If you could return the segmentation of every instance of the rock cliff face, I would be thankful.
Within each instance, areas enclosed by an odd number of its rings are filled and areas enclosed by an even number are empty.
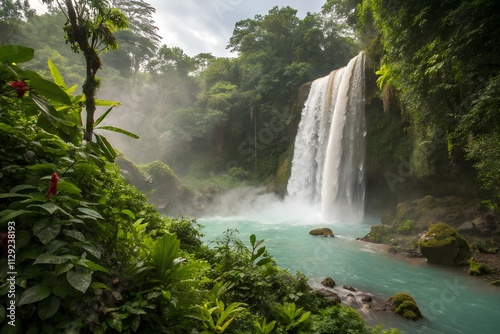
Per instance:
[[[422,236],[418,242],[418,246],[422,254],[430,263],[450,265],[462,265],[467,264],[467,260],[471,257],[471,252],[468,244],[460,235],[457,231],[447,224],[441,222],[436,224],[431,225],[428,231]]]

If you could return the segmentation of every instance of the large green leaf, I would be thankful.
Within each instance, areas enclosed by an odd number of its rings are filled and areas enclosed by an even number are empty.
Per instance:
[[[47,298],[41,301],[38,305],[37,309],[39,317],[43,320],[45,320],[53,316],[58,310],[60,306],[60,299],[54,296],[49,297],[51,298]]]
[[[39,204],[33,204],[28,206],[27,208],[36,207],[42,208],[43,209],[49,213],[51,215],[52,215],[57,211],[63,211],[59,206],[54,204],[50,202],[45,202],[47,203]]]
[[[61,192],[81,198],[81,189],[72,183],[68,181],[62,180],[60,180],[58,184],[58,191]]]
[[[5,62],[14,63],[12,62],[18,63],[25,62],[33,59],[34,55],[34,49],[23,46],[17,45],[7,45],[0,47],[0,62],[4,63]]]
[[[84,208],[80,207],[81,208],[77,208],[77,212],[78,211],[86,215],[99,219],[104,219],[101,215],[100,213],[93,209],[88,208]]]
[[[68,88],[62,76],[57,68],[50,59],[49,61],[48,59],[48,65],[50,72],[55,84],[56,84],[67,91],[69,89]]]
[[[66,277],[68,281],[75,289],[84,293],[86,292],[91,283],[92,279],[93,270],[82,266],[77,265],[74,269],[67,272]]]
[[[99,259],[100,259],[102,254],[100,250],[95,246],[91,245],[83,245],[82,248],[84,249],[95,257]]]
[[[68,105],[72,102],[70,97],[60,86],[53,82],[42,78],[34,78],[30,80],[30,87],[47,98],[51,100],[59,102]]]
[[[155,245],[151,256],[152,264],[155,269],[157,273],[158,277],[162,282],[167,283],[170,273],[174,267],[175,264],[174,261],[176,259],[180,249],[180,242],[177,238],[175,234],[166,234],[158,239]]]
[[[63,229],[63,234],[69,237],[76,239],[76,240],[84,242],[85,241],[85,237],[84,234],[76,230],[69,230],[65,229],[64,231]]]
[[[33,231],[34,235],[38,237],[41,242],[46,245],[54,238],[59,234],[61,228],[61,224],[53,222],[47,219],[43,219],[36,222],[33,227]]]
[[[23,305],[32,303],[37,302],[44,299],[50,295],[51,291],[48,287],[40,285],[36,285],[24,291],[21,296],[19,300],[18,306],[22,306]]]

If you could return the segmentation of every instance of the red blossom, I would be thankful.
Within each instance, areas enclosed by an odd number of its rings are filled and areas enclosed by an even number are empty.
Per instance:
[[[47,193],[46,197],[49,198],[52,196],[56,195],[57,191],[57,187],[59,178],[57,174],[58,173],[53,173],[51,177],[50,184]]]
[[[18,80],[10,83],[11,85],[16,91],[19,98],[23,98],[26,92],[27,90],[28,92],[28,87],[25,82],[22,81],[22,80]]]

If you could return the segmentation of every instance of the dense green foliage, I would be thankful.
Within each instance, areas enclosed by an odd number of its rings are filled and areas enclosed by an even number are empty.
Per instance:
[[[119,167],[112,162],[116,154],[104,137],[95,143],[85,141],[80,116],[83,110],[83,96],[72,94],[76,87],[68,88],[56,67],[48,63],[54,81],[42,79],[36,72],[23,70],[18,64],[29,61],[34,55],[33,49],[13,45],[0,47],[1,74],[0,115],[0,134],[2,141],[0,169],[0,194],[1,266],[17,272],[14,277],[2,270],[0,290],[0,326],[3,333],[101,333],[113,332],[132,333],[312,333],[327,317],[330,323],[334,317],[337,328],[366,332],[370,331],[353,311],[340,306],[335,309],[342,315],[349,314],[354,318],[321,312],[326,303],[322,298],[311,292],[305,277],[279,268],[267,252],[263,242],[252,235],[248,247],[236,237],[235,231],[228,231],[209,248],[201,242],[200,226],[194,221],[185,219],[173,220],[161,216],[138,190],[125,183],[119,174]],[[146,167],[150,173],[160,177],[172,172],[161,163],[151,163]],[[10,305],[11,300],[16,303],[15,323],[11,323],[10,313],[4,305]]]
[[[483,184],[486,196],[499,204],[498,171],[498,127],[499,91],[498,78],[500,66],[498,61],[499,47],[499,2],[487,0],[467,1],[418,1],[364,0],[358,7],[358,27],[365,39],[373,63],[379,66],[379,82],[385,94],[395,92],[391,102],[399,104],[404,116],[409,122],[414,149],[408,158],[413,168],[413,175],[420,178],[471,173],[467,159],[473,163]]]
[[[265,182],[276,173],[281,188],[288,177],[291,149],[299,116],[298,93],[301,85],[346,64],[361,45],[365,46],[388,117],[379,110],[369,124],[378,141],[369,146],[370,170],[384,171],[388,163],[403,161],[411,166],[403,179],[450,178],[469,173],[473,164],[492,207],[500,206],[499,62],[499,1],[490,0],[459,1],[327,0],[322,12],[299,18],[295,9],[274,7],[266,14],[237,22],[228,46],[235,54],[235,58],[220,58],[204,53],[192,57],[176,46],[161,45],[151,18],[154,8],[144,1],[65,1],[90,8],[73,12],[68,6],[63,14],[55,5],[46,15],[34,16],[26,2],[7,0],[0,9],[2,36],[0,52],[0,228],[3,241],[11,221],[16,221],[16,286],[18,332],[58,333],[64,327],[70,332],[213,333],[371,333],[354,310],[339,306],[328,308],[322,299],[310,293],[306,277],[279,268],[255,235],[246,246],[231,229],[208,247],[202,243],[200,226],[194,220],[163,218],[139,191],[124,182],[114,161],[116,152],[100,130],[110,130],[135,137],[105,121],[138,131],[144,141],[124,142],[128,154],[143,164],[146,171],[159,179],[174,175],[166,163],[194,189],[225,189],[247,182]],[[0,319],[2,330],[8,328],[5,308],[10,284],[2,271]],[[396,312],[411,318],[416,314],[410,301],[395,304]],[[104,99],[123,101],[122,112],[104,119],[118,103],[95,99],[98,86]],[[382,241],[388,237],[387,226],[372,228],[373,237]],[[409,233],[413,227],[411,219],[392,227],[401,233]],[[86,141],[81,117],[84,104],[88,110]],[[114,53],[100,53],[99,42],[105,48],[121,47]],[[94,119],[95,104],[109,107]],[[8,263],[6,247],[0,261],[4,268]],[[104,64],[102,85],[95,75]],[[82,95],[75,86],[87,80]],[[84,55],[73,54],[65,41]]]

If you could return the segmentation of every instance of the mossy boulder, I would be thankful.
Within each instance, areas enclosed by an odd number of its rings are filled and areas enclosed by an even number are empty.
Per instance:
[[[468,244],[459,234],[456,230],[447,224],[442,222],[440,222],[430,226],[427,232],[419,239],[418,244],[419,249],[423,256],[427,258],[428,262],[437,264],[454,265],[464,265],[471,256],[471,252]]]
[[[334,237],[333,231],[329,228],[316,228],[318,229],[314,229],[309,232],[310,235],[328,237]]]
[[[477,276],[481,276],[486,275],[492,273],[492,270],[488,266],[483,263],[477,262],[473,260],[469,260],[469,269],[468,271],[469,275]]]
[[[188,188],[184,186],[176,175],[169,166],[162,162],[157,160],[144,165],[140,165],[140,169],[151,179],[151,188],[147,195],[149,199],[157,208],[161,213],[172,215],[183,215],[192,213],[195,207],[194,202],[194,195]]]
[[[405,292],[400,292],[393,296],[388,299],[389,300],[384,301],[385,306],[390,310],[403,317],[407,319],[413,320],[417,320],[423,317],[416,303],[416,302],[412,296]]]

